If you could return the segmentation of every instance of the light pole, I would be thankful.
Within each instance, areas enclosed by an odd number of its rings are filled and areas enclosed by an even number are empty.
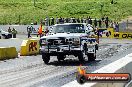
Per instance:
[[[34,1],[34,8],[35,6],[35,0]]]
[[[103,8],[104,6],[101,2],[100,7],[101,5],[101,11],[100,9],[101,13],[101,17],[103,17]]]
[[[114,4],[114,0],[111,0],[111,4]]]
[[[20,14],[19,17],[19,25],[20,23],[21,18],[20,20]]]

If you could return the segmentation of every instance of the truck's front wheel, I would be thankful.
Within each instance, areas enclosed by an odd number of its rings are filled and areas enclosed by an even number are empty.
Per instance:
[[[80,62],[84,62],[85,60],[85,56],[84,52],[80,52],[78,56],[78,58]]]
[[[46,54],[42,54],[42,58],[45,64],[48,64],[50,59],[50,56]]]
[[[66,57],[66,55],[58,55],[57,57],[58,61],[63,61]]]
[[[88,58],[88,61],[95,61],[96,57],[96,54],[94,53],[89,53],[87,54]]]

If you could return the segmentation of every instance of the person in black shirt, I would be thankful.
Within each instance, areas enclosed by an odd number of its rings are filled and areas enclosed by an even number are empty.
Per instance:
[[[107,16],[105,19],[105,24],[107,29],[109,25],[108,21],[109,21],[108,17]]]
[[[62,24],[62,18],[60,17],[59,19],[59,23]]]
[[[83,23],[83,18],[81,18],[81,23]]]
[[[68,23],[68,18],[65,19],[66,23]]]
[[[76,23],[76,20],[74,16],[72,20],[73,20],[73,23]]]
[[[97,22],[96,17],[94,21],[94,26],[97,27]]]
[[[80,23],[80,20],[81,19],[77,18],[77,23]]]
[[[93,25],[92,24],[92,19],[90,17],[89,24]]]
[[[52,16],[51,21],[51,25],[54,25],[54,18]]]
[[[28,26],[27,29],[28,34],[28,38],[31,37],[31,27]]]
[[[102,26],[102,22],[100,18],[98,22],[99,22],[99,28],[103,27]]]

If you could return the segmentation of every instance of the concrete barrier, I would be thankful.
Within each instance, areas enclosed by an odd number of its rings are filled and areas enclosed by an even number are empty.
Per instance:
[[[15,47],[0,47],[0,60],[8,59],[15,58],[19,55],[18,54]]]
[[[91,73],[130,73],[130,74],[132,78],[132,53],[128,55],[110,64],[100,69],[93,72]],[[77,84],[77,81],[73,81],[69,83],[64,85],[64,86],[61,87],[125,87],[123,86],[128,87],[132,87],[132,81],[128,83],[115,83],[117,82],[113,83],[95,83],[97,82],[90,83],[86,83],[82,85],[81,86],[78,82]]]
[[[0,25],[0,29],[5,30],[3,31],[8,31],[9,27],[12,29],[15,28],[16,29],[18,34],[27,34],[28,33],[27,30],[29,27],[31,30],[31,34],[36,34],[38,31],[38,27],[39,29],[40,25]],[[50,28],[50,26],[43,26],[43,29],[47,28],[46,27]]]
[[[39,53],[39,40],[37,39],[29,39],[27,40],[23,40],[22,45],[21,43],[20,55],[23,56],[31,55],[35,55]]]
[[[17,30],[18,34],[27,34],[27,28],[31,28],[31,30],[32,32],[37,31],[40,25],[0,25],[0,29],[3,29],[4,31],[8,31],[9,27],[12,29],[15,28]]]

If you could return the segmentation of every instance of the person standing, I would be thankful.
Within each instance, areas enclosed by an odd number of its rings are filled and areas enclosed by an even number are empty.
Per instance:
[[[115,32],[116,30],[116,22],[113,22],[113,26]]]
[[[73,17],[70,18],[70,23],[73,23]]]
[[[77,18],[77,23],[80,23],[80,20],[81,19]]]
[[[105,19],[105,24],[107,29],[109,25],[109,22],[108,24],[109,20],[107,16]]]
[[[83,16],[83,23],[86,23],[86,20]]]
[[[81,23],[83,23],[83,18],[81,18]]]
[[[59,24],[62,24],[62,17],[60,17],[59,20]]]
[[[47,26],[50,26],[51,25],[50,18],[49,16],[48,19],[49,25]]]
[[[17,38],[16,37],[17,32],[16,29],[13,28],[12,32],[13,38]]]
[[[110,26],[109,24],[110,28],[113,28],[113,23],[114,22],[110,21]]]
[[[40,35],[40,39],[42,35],[42,23],[39,28],[38,33]]]
[[[100,18],[98,22],[99,22],[99,28],[103,27],[102,26],[102,22]]]
[[[45,36],[47,36],[48,32],[49,32],[48,27],[45,29]]]
[[[92,24],[92,19],[90,17],[89,24],[93,25]]]
[[[94,23],[94,27],[97,27],[97,21],[95,17]]]
[[[119,32],[119,24],[118,21],[115,25],[116,32]]]
[[[27,30],[28,34],[28,38],[31,37],[31,29],[28,25]]]
[[[68,23],[68,18],[67,19],[66,17],[65,22]]]
[[[51,25],[54,25],[54,18],[52,16],[51,21]]]
[[[91,20],[90,15],[87,19],[88,24],[90,24],[90,18]]]
[[[74,16],[72,20],[73,20],[73,23],[76,23],[76,20]]]
[[[8,38],[12,38],[12,31],[10,27],[9,27],[8,31],[9,35],[8,33]]]
[[[57,16],[56,20],[56,24],[59,24],[59,20]]]
[[[47,16],[45,19],[45,26],[49,26],[49,18]]]

